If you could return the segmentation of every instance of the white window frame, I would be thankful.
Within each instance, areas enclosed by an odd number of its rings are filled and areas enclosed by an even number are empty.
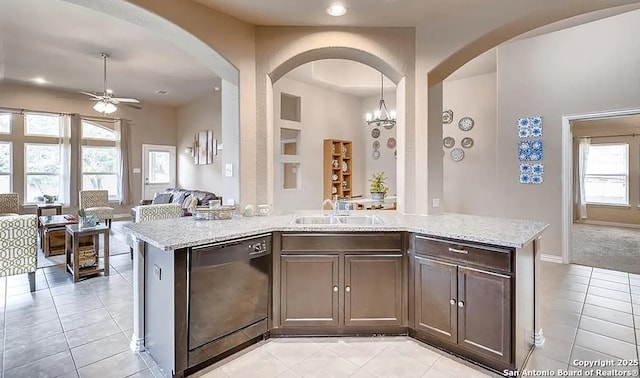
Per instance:
[[[24,203],[29,204],[37,203],[27,199],[28,177],[29,175],[52,176],[58,176],[61,181],[63,178],[62,165],[59,161],[59,173],[55,174],[44,172],[28,172],[27,163],[27,150],[28,146],[38,145],[51,146],[56,146],[60,149],[63,147],[58,143],[28,143],[24,143],[24,188],[23,192],[24,199]],[[60,193],[57,194],[60,195]]]
[[[118,167],[120,163],[121,153],[117,142],[119,138],[117,131],[98,122],[93,121],[89,119],[81,119],[80,142],[81,143],[79,164],[80,176],[80,180],[79,184],[80,190],[84,190],[84,179],[85,175],[116,175],[117,185],[120,186],[122,179]],[[100,148],[115,149],[118,161],[115,172],[84,172],[83,167],[84,148]],[[94,126],[106,129],[114,133],[115,135],[113,139],[90,137],[84,136],[84,123],[92,124]],[[117,202],[121,200],[121,194],[119,189],[115,195],[109,195],[108,200],[111,202]]]
[[[587,205],[604,206],[629,206],[629,200],[630,196],[629,189],[629,144],[621,142],[613,142],[611,143],[591,143],[589,149],[600,146],[624,146],[625,148],[626,157],[625,172],[623,173],[611,173],[585,174],[585,186],[588,177],[623,177],[625,180],[625,203],[598,202],[588,201],[586,203]]]
[[[0,176],[9,176],[9,192],[13,192],[13,143],[10,141],[0,141],[0,144],[7,144],[9,147],[9,171],[8,173],[4,172],[0,172]]]
[[[13,113],[7,112],[0,112],[0,116],[7,115],[9,115],[9,128],[8,132],[4,132],[0,130],[0,135],[11,135],[13,130]]]
[[[62,131],[60,123],[60,115],[55,113],[37,112],[24,112],[24,135],[30,137],[38,137],[55,138],[57,139],[62,137]],[[43,134],[31,133],[28,132],[28,115],[40,115],[56,117],[58,118],[58,134],[56,135]]]
[[[115,172],[85,172],[83,168],[84,154],[85,149],[112,149],[116,151],[116,155],[119,163],[120,155],[117,146],[88,145],[82,145],[80,153],[80,164],[81,178],[80,183],[81,190],[86,190],[84,187],[84,176],[101,175],[115,175],[119,186],[121,178],[117,166]],[[111,201],[120,201],[120,195],[117,190],[116,195],[109,195],[108,200]]]

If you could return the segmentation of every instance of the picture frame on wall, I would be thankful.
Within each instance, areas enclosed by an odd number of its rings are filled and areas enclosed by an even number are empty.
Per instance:
[[[194,136],[194,140],[192,150],[192,156],[194,160],[194,164],[201,165],[212,164],[214,158],[217,154],[217,140],[213,136],[213,130],[207,130],[198,132]]]

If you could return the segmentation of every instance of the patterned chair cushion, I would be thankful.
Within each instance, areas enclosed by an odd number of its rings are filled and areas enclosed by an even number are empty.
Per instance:
[[[3,213],[4,215],[15,214],[19,214],[19,195],[16,193],[4,193],[0,195],[0,213]]]
[[[114,208],[108,206],[108,190],[83,190],[79,192],[79,207],[85,209],[87,216],[94,215],[101,221],[109,219],[113,219]]]
[[[0,276],[6,276],[32,272],[36,272],[37,262],[37,220],[36,215],[21,215],[0,218]]]
[[[137,207],[135,223],[148,221],[165,219],[178,218],[182,216],[183,212],[181,205],[177,204],[156,204],[158,205],[151,204],[153,205],[139,206]]]
[[[96,207],[92,208],[85,208],[86,215],[89,216],[95,215],[98,219],[98,220],[103,221],[109,219],[113,219],[114,209],[109,207]]]

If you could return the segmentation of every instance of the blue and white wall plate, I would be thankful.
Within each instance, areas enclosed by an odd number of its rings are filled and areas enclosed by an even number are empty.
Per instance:
[[[518,118],[518,134],[520,138],[537,138],[542,137],[543,132],[542,121],[542,116],[534,116],[536,117]]]
[[[519,182],[523,184],[542,184],[544,175],[544,165],[540,163],[521,163],[519,171]]]
[[[539,139],[535,139],[537,140],[521,141],[518,142],[518,157],[520,161],[539,161],[543,160],[544,156],[543,151],[544,148],[543,141]]]

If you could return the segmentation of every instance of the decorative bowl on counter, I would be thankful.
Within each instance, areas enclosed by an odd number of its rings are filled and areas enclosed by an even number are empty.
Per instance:
[[[236,210],[236,206],[220,206],[215,208],[203,207],[197,207],[193,213],[194,219],[209,220],[216,220],[231,219],[235,210]]]

